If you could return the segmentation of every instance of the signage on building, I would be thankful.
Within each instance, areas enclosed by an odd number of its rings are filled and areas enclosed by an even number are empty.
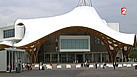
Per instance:
[[[124,8],[121,8],[121,13],[122,15],[126,15],[126,10],[127,12],[126,7],[122,7]]]

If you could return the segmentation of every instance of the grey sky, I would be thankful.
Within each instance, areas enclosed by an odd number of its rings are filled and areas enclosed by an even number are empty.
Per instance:
[[[0,0],[0,27],[2,26],[6,26],[7,24],[11,22],[15,22],[17,18],[37,18],[53,16],[60,15],[68,12],[74,9],[77,5],[79,0]],[[120,31],[122,32],[129,33],[133,33],[137,34],[137,4],[137,0],[92,0],[92,4],[95,9],[96,9],[98,13],[101,17],[101,18],[106,20],[108,22],[119,22],[120,24]],[[122,7],[126,7],[127,9],[127,15],[121,15],[121,9]]]

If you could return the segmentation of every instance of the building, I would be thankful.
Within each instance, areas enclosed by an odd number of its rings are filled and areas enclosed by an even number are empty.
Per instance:
[[[21,63],[26,62],[27,62],[27,57],[25,51],[25,50],[18,49],[12,48],[6,48],[0,51],[0,71],[5,71],[10,72],[15,71],[17,66],[19,62],[23,62]]]
[[[0,49],[1,49],[13,46],[14,47],[25,50],[29,56],[30,60],[30,62],[42,62],[49,63],[47,62],[62,63],[66,63],[79,62],[79,63],[87,61],[90,62],[111,62],[115,60],[116,61],[128,61],[128,56],[131,48],[132,49],[136,44],[136,38],[135,34],[130,34],[120,33],[119,30],[119,23],[108,23],[104,20],[100,18],[100,17],[93,6],[91,6],[91,3],[87,4],[86,5],[85,0],[80,0],[83,1],[79,3],[79,6],[74,9],[70,12],[66,14],[58,16],[45,18],[29,19],[19,19],[17,20],[12,28],[1,28],[0,40],[2,41],[0,44]],[[13,34],[12,36],[6,31],[12,31],[13,29]]]

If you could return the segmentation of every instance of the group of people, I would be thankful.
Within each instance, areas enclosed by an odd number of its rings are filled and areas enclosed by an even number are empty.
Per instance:
[[[26,63],[22,63],[22,70],[32,70],[31,64],[24,62]],[[83,63],[81,63],[82,68],[83,67],[89,67],[90,63],[87,61]],[[40,62],[39,65],[39,70],[44,70],[44,66],[42,62]],[[102,65],[104,66],[101,68],[105,69],[107,64],[106,63],[105,61]],[[95,67],[96,70],[98,67],[98,63],[96,61],[94,65]],[[113,63],[113,64],[114,70],[117,64],[114,62]],[[50,66],[53,66],[52,62],[51,64],[50,62]]]
[[[104,61],[103,65],[103,69],[107,68],[106,67],[106,63]],[[97,70],[98,66],[97,61],[95,64],[95,67]]]
[[[44,70],[45,68],[44,69],[45,65],[44,67],[43,62],[40,62],[39,65],[39,70]],[[50,62],[50,66],[53,66],[52,62]]]
[[[90,64],[86,61],[85,63],[81,63],[81,66],[84,67],[89,67]],[[94,65],[96,69],[98,68],[98,64],[97,61]],[[102,68],[105,69],[106,67],[106,63],[104,61],[103,66]]]
[[[86,62],[81,64],[82,67],[89,67],[89,64],[86,60]]]
[[[39,70],[44,70],[44,67],[43,62],[40,62],[39,65]]]
[[[26,63],[22,63],[22,69],[25,70],[32,70],[31,64],[24,62]]]

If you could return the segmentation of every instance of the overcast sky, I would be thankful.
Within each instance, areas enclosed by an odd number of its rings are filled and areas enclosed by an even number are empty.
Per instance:
[[[13,23],[19,18],[27,19],[30,18],[41,18],[59,15],[69,12],[74,9],[77,5],[79,0],[0,0],[0,27],[5,26],[10,23],[13,22]],[[134,33],[137,34],[137,0],[92,0],[92,4],[95,9],[96,9],[98,13],[101,17],[101,18],[106,20],[108,22],[119,22],[120,24],[120,32],[130,33]],[[122,7],[126,7],[127,9],[127,14],[125,15],[121,15],[121,9]]]

